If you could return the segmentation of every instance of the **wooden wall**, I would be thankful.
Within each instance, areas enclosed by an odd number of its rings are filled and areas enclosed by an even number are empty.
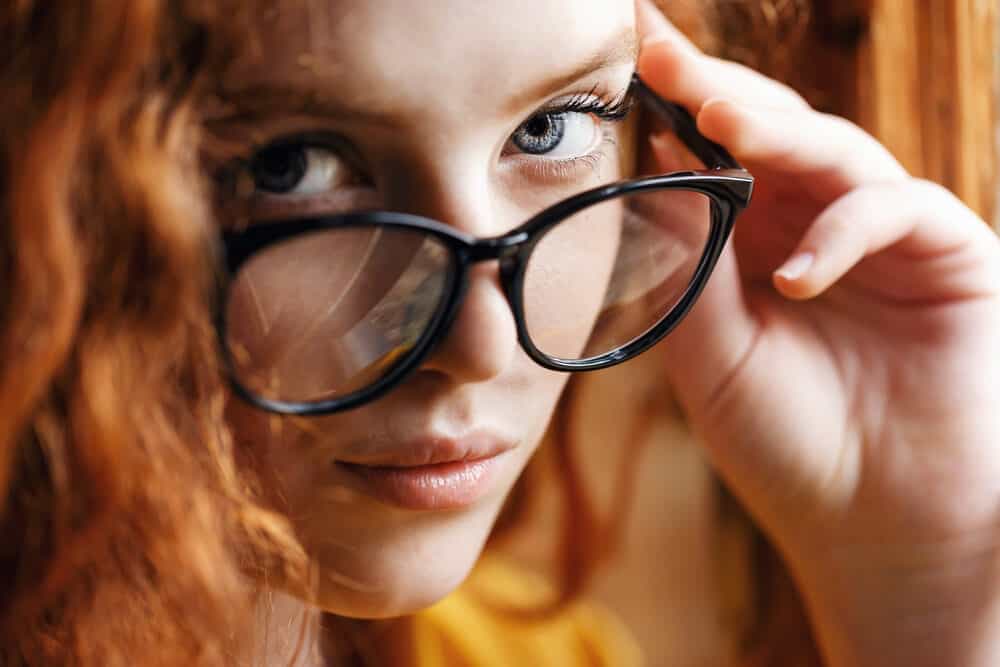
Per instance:
[[[814,0],[809,38],[802,44],[802,62],[816,62],[821,65],[791,72],[796,83],[806,88],[818,106],[851,118],[885,142],[912,173],[945,184],[989,221],[996,222],[997,164],[996,111],[997,0]]]

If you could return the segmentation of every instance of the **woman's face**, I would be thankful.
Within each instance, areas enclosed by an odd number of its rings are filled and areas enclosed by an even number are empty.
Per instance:
[[[628,88],[636,57],[633,3],[627,0],[425,0],[284,0],[260,14],[255,31],[223,82],[222,105],[210,128],[226,159],[243,158],[256,166],[235,190],[238,205],[251,220],[328,214],[363,206],[420,214],[480,237],[503,234],[557,200],[623,176],[627,134],[614,109]],[[519,347],[513,317],[501,288],[495,261],[473,269],[465,300],[449,333],[417,372],[383,398],[355,410],[319,418],[287,418],[270,415],[233,400],[231,414],[238,445],[256,459],[273,501],[288,513],[316,563],[320,603],[334,614],[374,617],[404,614],[432,603],[457,587],[475,561],[505,498],[544,432],[568,376],[536,366]],[[330,375],[343,349],[325,355],[317,344],[305,344],[318,310],[330,307],[365,257],[385,275],[398,275],[415,254],[412,244],[374,244],[363,235],[333,243],[303,238],[293,250],[304,269],[260,263],[236,295],[230,317],[249,346],[283,359],[282,374]],[[582,221],[560,241],[562,269],[538,261],[539,283],[573,287],[534,307],[538,331],[550,331],[564,351],[581,349],[597,314],[615,255],[619,228]]]

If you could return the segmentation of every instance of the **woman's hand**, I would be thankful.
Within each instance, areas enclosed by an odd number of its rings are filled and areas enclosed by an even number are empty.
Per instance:
[[[702,133],[729,149],[758,179],[752,204],[737,222],[731,244],[696,307],[666,342],[667,376],[718,471],[777,543],[802,589],[826,659],[835,665],[1000,665],[1000,243],[984,222],[942,187],[912,178],[876,140],[846,121],[813,111],[795,92],[752,71],[698,53],[649,3],[641,2],[641,20],[645,36],[639,71],[651,88],[695,113]]]

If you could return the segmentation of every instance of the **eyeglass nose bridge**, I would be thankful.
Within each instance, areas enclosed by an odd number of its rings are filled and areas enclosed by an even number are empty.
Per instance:
[[[530,235],[523,231],[519,231],[502,236],[475,240],[463,248],[466,261],[471,264],[495,260],[499,260],[502,265],[507,263],[519,254],[523,244],[530,240]]]
[[[432,342],[422,358],[430,357],[450,334],[465,300],[469,286],[470,272],[474,265],[497,260],[500,286],[511,310],[517,331],[518,343],[528,351],[530,346],[526,346],[526,329],[518,295],[521,264],[531,250],[533,235],[522,229],[517,229],[501,236],[460,241],[457,251],[459,267],[452,295],[441,319],[431,333]]]
[[[530,250],[532,235],[522,230],[515,230],[502,236],[476,239],[465,238],[458,241],[452,236],[453,249],[456,253],[458,264],[450,297],[437,322],[427,333],[429,342],[423,352],[413,359],[412,367],[417,367],[436,355],[441,347],[450,336],[466,300],[470,286],[471,272],[474,266],[485,262],[498,261],[499,286],[513,317],[518,345],[525,349],[526,332],[517,294],[520,265]]]
[[[521,300],[519,296],[523,265],[530,254],[537,237],[524,229],[518,229],[504,235],[496,237],[477,239],[466,244],[460,250],[460,266],[456,296],[438,334],[439,339],[449,331],[465,297],[471,268],[480,263],[494,261],[498,262],[499,283],[513,315],[521,344],[525,345],[526,328],[524,324]]]

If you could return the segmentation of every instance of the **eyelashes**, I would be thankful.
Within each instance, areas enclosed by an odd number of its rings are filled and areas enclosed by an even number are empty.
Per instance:
[[[525,154],[511,156],[540,183],[561,183],[568,184],[579,179],[599,177],[609,155],[608,148],[618,145],[616,127],[627,118],[634,105],[635,99],[631,87],[615,95],[601,94],[599,85],[587,92],[575,95],[559,104],[540,109],[532,117],[550,116],[569,117],[589,117],[595,124],[596,139],[586,152],[565,157],[550,154],[546,156]]]
[[[606,121],[613,122],[624,120],[634,105],[635,99],[630,88],[616,95],[600,94],[601,86],[596,86],[586,93],[575,95],[562,104],[545,110],[550,113],[581,113],[592,114]]]
[[[323,131],[306,131],[258,144],[243,154],[248,156],[232,158],[217,172],[220,196],[258,213],[266,209],[318,205],[343,188],[374,190],[371,175],[366,173],[359,152],[345,138]],[[567,140],[566,147],[580,146],[580,150],[550,151],[549,155],[520,151],[502,153],[508,165],[522,175],[524,186],[529,188],[559,186],[561,191],[579,181],[591,182],[609,161],[608,147],[617,144],[618,134],[614,126],[626,118],[635,103],[630,87],[616,93],[607,93],[607,88],[598,85],[585,92],[578,93],[541,107],[525,120],[525,125],[535,118],[546,118],[576,119],[580,129],[588,116],[594,131],[578,129],[575,135],[580,141]],[[592,133],[594,141],[586,143],[583,133]]]

